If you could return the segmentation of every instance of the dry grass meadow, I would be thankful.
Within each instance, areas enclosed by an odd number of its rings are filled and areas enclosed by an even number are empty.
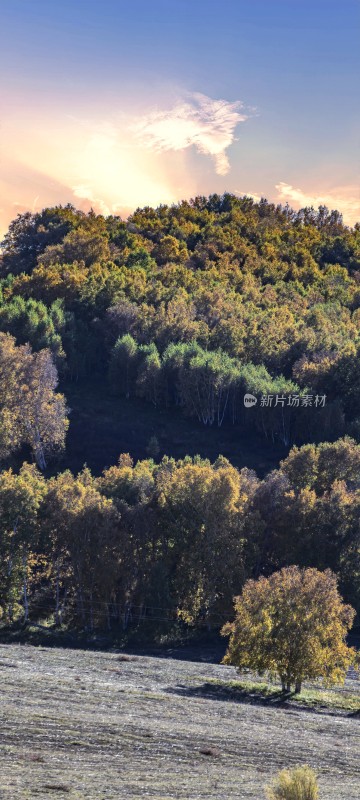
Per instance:
[[[227,800],[234,798],[261,800],[265,797],[263,786],[280,768],[306,762],[318,771],[322,800],[360,800],[360,682],[352,675],[342,692],[318,692],[310,689],[297,701],[280,702],[277,687],[266,693],[261,685],[241,682],[233,668],[216,664],[183,660],[179,658],[48,648],[25,645],[0,645],[1,706],[0,753],[1,800],[66,798],[70,800],[130,800],[141,797],[156,800]]]

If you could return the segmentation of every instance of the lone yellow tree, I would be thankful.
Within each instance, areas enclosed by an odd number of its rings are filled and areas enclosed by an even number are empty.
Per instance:
[[[283,689],[289,691],[295,684],[295,691],[300,693],[302,680],[322,678],[326,685],[343,682],[350,665],[357,661],[356,650],[347,646],[345,637],[352,625],[355,614],[353,607],[344,604],[337,588],[337,577],[329,570],[322,572],[312,568],[307,569],[291,566],[273,574],[268,578],[247,581],[240,597],[235,598],[236,617],[233,623],[227,623],[222,630],[222,635],[230,635],[229,647],[223,663],[233,664],[240,669],[248,668],[260,674],[268,673],[271,678],[280,677]]]

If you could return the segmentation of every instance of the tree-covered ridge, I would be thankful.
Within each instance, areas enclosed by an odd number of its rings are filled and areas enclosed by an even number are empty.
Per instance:
[[[124,374],[116,384],[116,361],[124,363],[124,348],[130,348],[125,393],[134,391],[156,403],[179,402],[187,413],[194,413],[206,423],[239,420],[241,391],[326,394],[326,408],[310,415],[297,414],[284,424],[277,415],[253,414],[254,423],[267,434],[295,442],[359,432],[360,362],[360,226],[350,229],[342,224],[341,215],[323,207],[295,212],[288,208],[227,194],[199,198],[172,206],[139,209],[125,222],[118,218],[78,212],[71,205],[17,216],[2,243],[0,329],[15,336],[19,345],[29,342],[34,350],[50,347],[61,375],[74,380],[109,371],[114,391],[124,391]],[[190,409],[186,399],[186,368],[191,381],[207,387],[215,400],[207,407]],[[179,361],[183,368],[179,379]]]
[[[305,209],[299,212],[250,199],[215,195],[172,206],[139,209],[127,220],[76,211],[71,205],[17,216],[3,242],[0,264],[0,491],[0,608],[5,621],[42,615],[87,626],[127,624],[128,619],[155,617],[158,608],[170,619],[219,627],[232,613],[232,599],[247,581],[293,564],[336,572],[344,598],[360,610],[360,446],[357,442],[360,429],[360,226],[347,229],[336,211]],[[69,469],[47,478],[42,473],[48,459],[66,447],[67,399],[57,392],[58,375],[62,384],[106,382],[116,404],[119,396],[145,398],[157,411],[166,406],[208,425],[254,426],[267,437],[299,445],[262,481],[251,469],[238,470],[222,455],[213,463],[203,457],[153,460],[160,451],[155,437],[149,440],[147,459],[134,463],[128,454],[97,477],[86,467],[76,476]],[[258,396],[279,395],[283,401],[246,410],[242,398],[246,391]],[[14,452],[27,457],[30,448],[38,467],[25,463],[17,473],[7,467]],[[326,397],[326,403],[308,406],[308,396]]]
[[[250,469],[237,470],[221,455],[213,464],[199,457],[178,460],[165,457],[158,464],[149,459],[134,463],[127,453],[96,479],[86,467],[76,477],[68,470],[46,480],[33,465],[24,464],[18,474],[6,469],[0,473],[0,609],[4,620],[53,616],[55,620],[92,627],[126,625],[130,618],[181,620],[190,625],[209,625],[218,629],[232,614],[232,599],[249,580],[293,564],[320,569],[330,568],[339,576],[341,594],[360,611],[360,445],[347,438],[332,444],[310,445],[292,449],[281,465],[262,480]]]

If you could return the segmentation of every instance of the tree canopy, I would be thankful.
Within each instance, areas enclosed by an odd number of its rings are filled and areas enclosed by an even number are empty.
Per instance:
[[[313,568],[302,569],[292,566],[273,573],[269,578],[260,577],[257,581],[250,580],[245,584],[241,595],[235,599],[235,621],[224,626],[222,630],[223,635],[230,635],[229,647],[224,662],[236,665],[240,669],[249,669],[281,679],[283,689],[291,690],[292,686],[300,693],[302,681],[322,678],[326,685],[344,682],[349,666],[356,662],[356,650],[347,646],[345,639],[354,619],[355,611],[351,606],[344,604],[337,588],[337,578],[329,569],[323,573]]]
[[[15,335],[19,344],[29,342],[33,348],[50,347],[63,374],[75,380],[109,372],[111,385],[120,390],[112,368],[121,337],[132,336],[137,348],[152,347],[137,364],[131,388],[128,381],[126,393],[135,392],[157,406],[175,399],[178,392],[185,414],[192,413],[205,424],[228,422],[238,425],[245,423],[240,404],[244,392],[286,397],[286,410],[257,408],[246,415],[246,424],[286,444],[359,432],[360,353],[360,227],[346,228],[339,213],[323,207],[293,212],[290,208],[226,194],[200,197],[173,205],[139,209],[124,223],[119,217],[85,214],[68,205],[17,215],[3,241],[0,267],[0,329]],[[326,396],[326,407],[303,407],[295,413],[289,395]],[[165,366],[170,367],[169,348],[179,347],[183,356],[176,375],[163,381]],[[185,386],[189,380],[197,387],[190,400]]]
[[[0,501],[1,531],[0,604],[5,621],[15,621],[44,605],[56,621],[88,627],[119,625],[164,615],[166,623],[219,629],[233,612],[233,596],[240,596],[249,581],[266,581],[297,563],[300,574],[318,570],[331,582],[328,569],[338,577],[341,594],[360,613],[360,226],[345,227],[340,214],[324,208],[293,209],[226,193],[153,208],[139,208],[127,219],[76,210],[71,204],[17,215],[0,246]],[[82,401],[70,416],[70,435],[82,419],[86,431],[78,448],[81,458],[84,439],[102,413],[111,437],[113,416],[134,408],[130,429],[145,429],[141,453],[122,454],[117,464],[110,466],[125,443],[109,458],[103,438],[98,445],[101,463],[97,471],[67,460],[68,400],[78,394]],[[164,417],[193,432],[192,458],[183,447],[163,446]],[[256,472],[230,463],[246,436],[257,443]],[[231,452],[216,458],[217,450],[206,448],[217,427],[226,430]],[[266,473],[265,445],[281,454],[271,462],[278,467]],[[245,393],[253,397],[249,408],[244,405]],[[312,572],[316,594],[320,585]],[[145,409],[152,422],[144,424]]]

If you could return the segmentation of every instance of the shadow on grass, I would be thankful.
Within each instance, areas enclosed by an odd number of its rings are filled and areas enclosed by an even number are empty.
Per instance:
[[[25,644],[52,648],[123,652],[131,655],[188,661],[193,662],[219,664],[224,656],[226,648],[224,641],[219,635],[213,634],[186,637],[178,631],[174,633],[174,640],[161,644],[155,642],[156,634],[150,621],[147,631],[139,633],[136,628],[125,633],[120,628],[107,635],[102,631],[91,633],[74,629],[63,630],[45,626],[31,621],[26,626],[22,623],[16,623],[11,626],[0,626],[0,645]]]
[[[167,689],[167,692],[193,698],[205,698],[214,700],[243,703],[270,707],[279,706],[286,707],[290,700],[294,697],[294,693],[288,692],[284,692],[279,689],[267,690],[263,688],[256,689],[255,687],[236,686],[206,682],[200,686],[192,687],[179,685],[175,687]]]
[[[211,682],[209,681],[195,687],[180,685],[168,688],[167,692],[190,698],[202,698],[206,699],[272,708],[280,708],[318,714],[325,714],[333,716],[343,715],[354,718],[359,718],[360,711],[328,705],[322,702],[308,702],[294,692],[285,692],[274,687],[258,686],[254,685],[248,686]]]

